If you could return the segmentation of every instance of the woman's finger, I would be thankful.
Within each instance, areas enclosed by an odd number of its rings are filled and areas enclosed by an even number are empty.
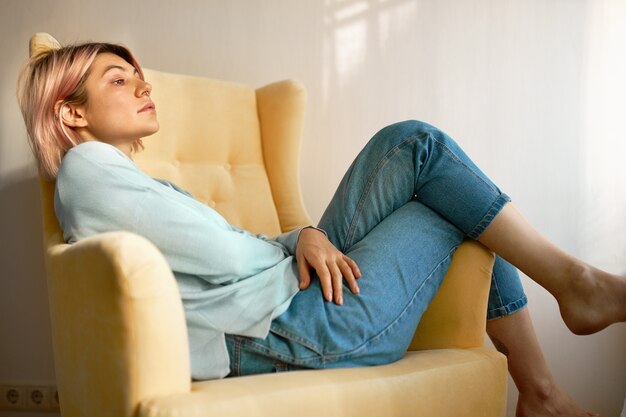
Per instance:
[[[299,273],[299,289],[304,290],[308,288],[310,284],[311,280],[310,273],[310,266],[304,257],[301,257],[297,262]]]
[[[331,274],[324,262],[320,262],[319,264],[313,264],[313,266],[316,271],[318,278],[319,278],[323,296],[326,301],[332,301],[333,297],[333,286],[332,281]]]
[[[343,255],[345,261],[347,262],[351,269],[354,275],[357,279],[362,277],[362,274],[356,262],[351,258],[346,255]]]
[[[351,266],[344,258],[340,264],[340,268],[342,272],[343,277],[347,284],[353,294],[358,294],[360,291],[356,279],[357,279]]]
[[[343,276],[341,270],[336,261],[331,260],[327,264],[329,271],[330,269],[331,275],[333,292],[334,302],[339,305],[343,304]]]

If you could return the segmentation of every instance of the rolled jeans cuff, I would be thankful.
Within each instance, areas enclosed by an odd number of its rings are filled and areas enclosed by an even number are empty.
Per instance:
[[[528,302],[526,295],[524,295],[517,300],[507,304],[487,311],[487,320],[492,320],[501,318],[514,313],[526,307]]]
[[[504,193],[501,193],[494,202],[483,217],[473,229],[469,232],[467,236],[472,239],[477,240],[500,212],[507,203],[511,201],[510,197]]]

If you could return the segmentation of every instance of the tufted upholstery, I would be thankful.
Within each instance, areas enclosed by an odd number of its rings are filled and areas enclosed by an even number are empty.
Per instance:
[[[146,149],[133,157],[138,165],[153,177],[169,179],[192,193],[196,198],[216,209],[231,223],[253,232],[271,236],[311,223],[302,205],[297,172],[299,142],[291,139],[300,136],[306,94],[302,86],[294,81],[279,82],[258,90],[239,84],[146,70],[144,75],[154,86],[152,97],[156,104],[161,127],[158,133],[145,139]],[[290,206],[278,211],[276,201],[291,201]]]
[[[394,364],[369,368],[295,372],[199,382],[191,382],[187,335],[182,305],[173,274],[158,249],[145,238],[124,231],[100,234],[71,245],[65,244],[53,208],[54,183],[41,180],[46,265],[56,373],[63,417],[111,417],[300,416],[338,415],[345,416],[503,416],[506,396],[506,358],[493,350],[482,347],[493,254],[476,242],[465,242],[456,252],[444,283],[422,318],[407,356]],[[298,180],[298,152],[306,94],[300,84],[292,81],[279,82],[256,90],[244,85],[146,70],[146,77],[151,83],[161,126],[160,133],[145,139],[146,149],[135,156],[136,163],[151,176],[170,179],[219,211],[231,222],[252,231],[271,235],[310,223],[302,204]],[[36,34],[31,40],[31,51],[59,46],[49,34]]]

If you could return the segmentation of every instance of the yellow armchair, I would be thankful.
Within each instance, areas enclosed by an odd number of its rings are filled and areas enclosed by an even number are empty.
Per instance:
[[[65,244],[53,208],[54,184],[41,179],[46,264],[58,390],[62,416],[166,417],[211,416],[443,416],[503,416],[505,407],[507,370],[505,357],[491,349],[483,347],[487,298],[494,255],[476,242],[465,242],[458,250],[442,286],[421,321],[409,352],[404,359],[386,366],[352,369],[302,371],[197,382],[191,380],[186,324],[175,278],[158,249],[145,238],[126,232],[104,233],[71,245]],[[222,213],[232,223],[256,233],[272,235],[311,223],[302,204],[298,178],[298,160],[306,94],[299,82],[283,81],[257,89],[234,83],[146,70],[145,76],[153,85],[162,130],[145,140],[146,149],[135,156],[136,163],[149,175],[173,181]],[[49,34],[36,34],[31,40],[31,51],[59,46]]]

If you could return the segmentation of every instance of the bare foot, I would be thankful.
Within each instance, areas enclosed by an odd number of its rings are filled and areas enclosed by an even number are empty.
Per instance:
[[[626,320],[626,278],[604,272],[587,264],[568,254],[550,242],[535,229],[512,204],[508,202],[478,239],[483,244],[516,267],[552,294],[558,301],[562,316],[567,326],[576,334],[588,334],[597,332],[614,323]]]
[[[524,394],[520,393],[518,400],[516,412],[516,417],[555,417],[559,416],[564,417],[598,417],[600,415],[588,412],[582,409],[565,393],[557,386],[552,386],[540,393]]]
[[[586,264],[580,263],[571,272],[567,287],[558,294],[554,294],[559,304],[560,311],[565,324],[574,334],[583,335],[595,333],[614,323],[626,321],[626,277],[616,275],[608,273]]]

